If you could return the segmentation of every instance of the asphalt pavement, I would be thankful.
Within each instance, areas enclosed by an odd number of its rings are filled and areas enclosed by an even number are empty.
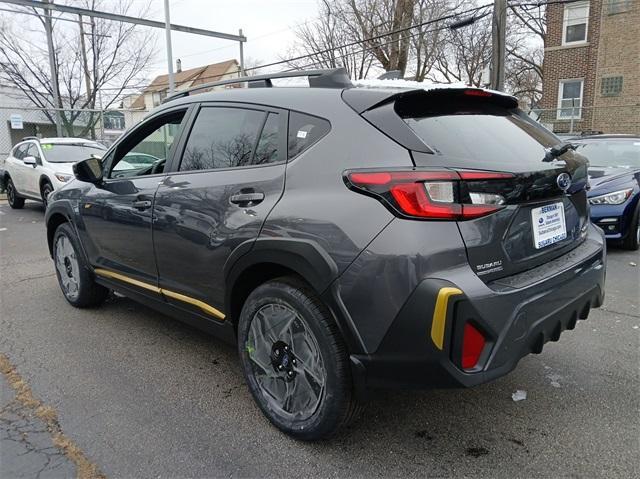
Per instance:
[[[276,431],[260,413],[246,388],[234,349],[192,328],[124,298],[115,297],[95,310],[76,310],[66,303],[59,289],[47,250],[42,207],[29,201],[23,210],[12,210],[0,200],[0,367],[5,360],[4,377],[0,378],[0,477],[67,477],[75,474],[127,478],[291,477],[640,477],[640,268],[640,254],[610,248],[605,305],[562,336],[559,342],[547,343],[542,354],[525,357],[514,372],[492,383],[466,390],[386,392],[368,404],[364,417],[332,441],[310,444],[295,441]],[[516,402],[511,396],[517,390],[526,391],[526,399]],[[33,402],[20,389],[28,386]]]

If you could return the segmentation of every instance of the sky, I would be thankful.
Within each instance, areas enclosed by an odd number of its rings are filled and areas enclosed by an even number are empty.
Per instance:
[[[245,59],[262,64],[277,61],[286,54],[295,38],[291,28],[306,22],[313,22],[317,14],[317,0],[170,0],[171,23],[234,34],[241,28],[248,40],[245,44]],[[172,31],[172,46],[175,70],[175,60],[181,58],[183,70],[234,58],[239,59],[239,43],[230,41]],[[167,65],[164,32],[159,31],[157,49],[158,53],[149,71],[150,78],[167,72]],[[164,0],[151,0],[150,19],[164,21]],[[128,0],[141,6],[145,5],[149,0]]]

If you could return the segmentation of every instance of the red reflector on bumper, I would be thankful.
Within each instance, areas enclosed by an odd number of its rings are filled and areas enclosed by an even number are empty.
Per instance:
[[[486,343],[485,339],[481,332],[470,323],[466,323],[464,327],[462,351],[462,369],[473,369],[478,363],[481,355]]]

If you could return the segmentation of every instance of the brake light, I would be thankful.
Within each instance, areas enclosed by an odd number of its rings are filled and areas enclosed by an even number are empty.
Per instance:
[[[485,97],[489,97],[493,96],[492,93],[483,90],[477,89],[466,89],[465,91],[464,89],[464,94],[468,96]]]
[[[503,208],[504,198],[498,195],[467,194],[465,202],[460,201],[460,189],[462,184],[466,182],[496,180],[502,180],[513,177],[511,173],[494,172],[439,170],[412,170],[408,171],[347,171],[345,177],[347,185],[356,191],[374,196],[403,216],[422,219],[463,220],[472,219],[488,215]]]
[[[463,369],[472,369],[477,366],[486,343],[485,339],[482,333],[470,323],[467,322],[464,327],[463,336],[461,365]]]

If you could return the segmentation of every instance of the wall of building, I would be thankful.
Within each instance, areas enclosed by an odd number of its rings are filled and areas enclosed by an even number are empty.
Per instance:
[[[547,36],[545,42],[545,55],[543,67],[543,97],[540,105],[543,110],[540,120],[557,132],[603,131],[609,133],[640,133],[640,0],[629,0],[629,11],[609,14],[609,0],[590,0],[587,42],[575,45],[562,45],[565,4],[549,4],[547,11]],[[558,119],[557,111],[560,80],[584,78],[581,119]],[[603,96],[601,92],[602,77],[623,75],[623,90],[618,96]]]
[[[630,0],[626,6],[629,10],[611,14],[605,1],[601,12],[600,19],[601,28],[596,73],[596,87],[594,99],[594,123],[600,130],[608,132],[633,133],[640,133],[640,0]],[[603,77],[623,76],[622,92],[616,96],[604,96],[601,89]]]

